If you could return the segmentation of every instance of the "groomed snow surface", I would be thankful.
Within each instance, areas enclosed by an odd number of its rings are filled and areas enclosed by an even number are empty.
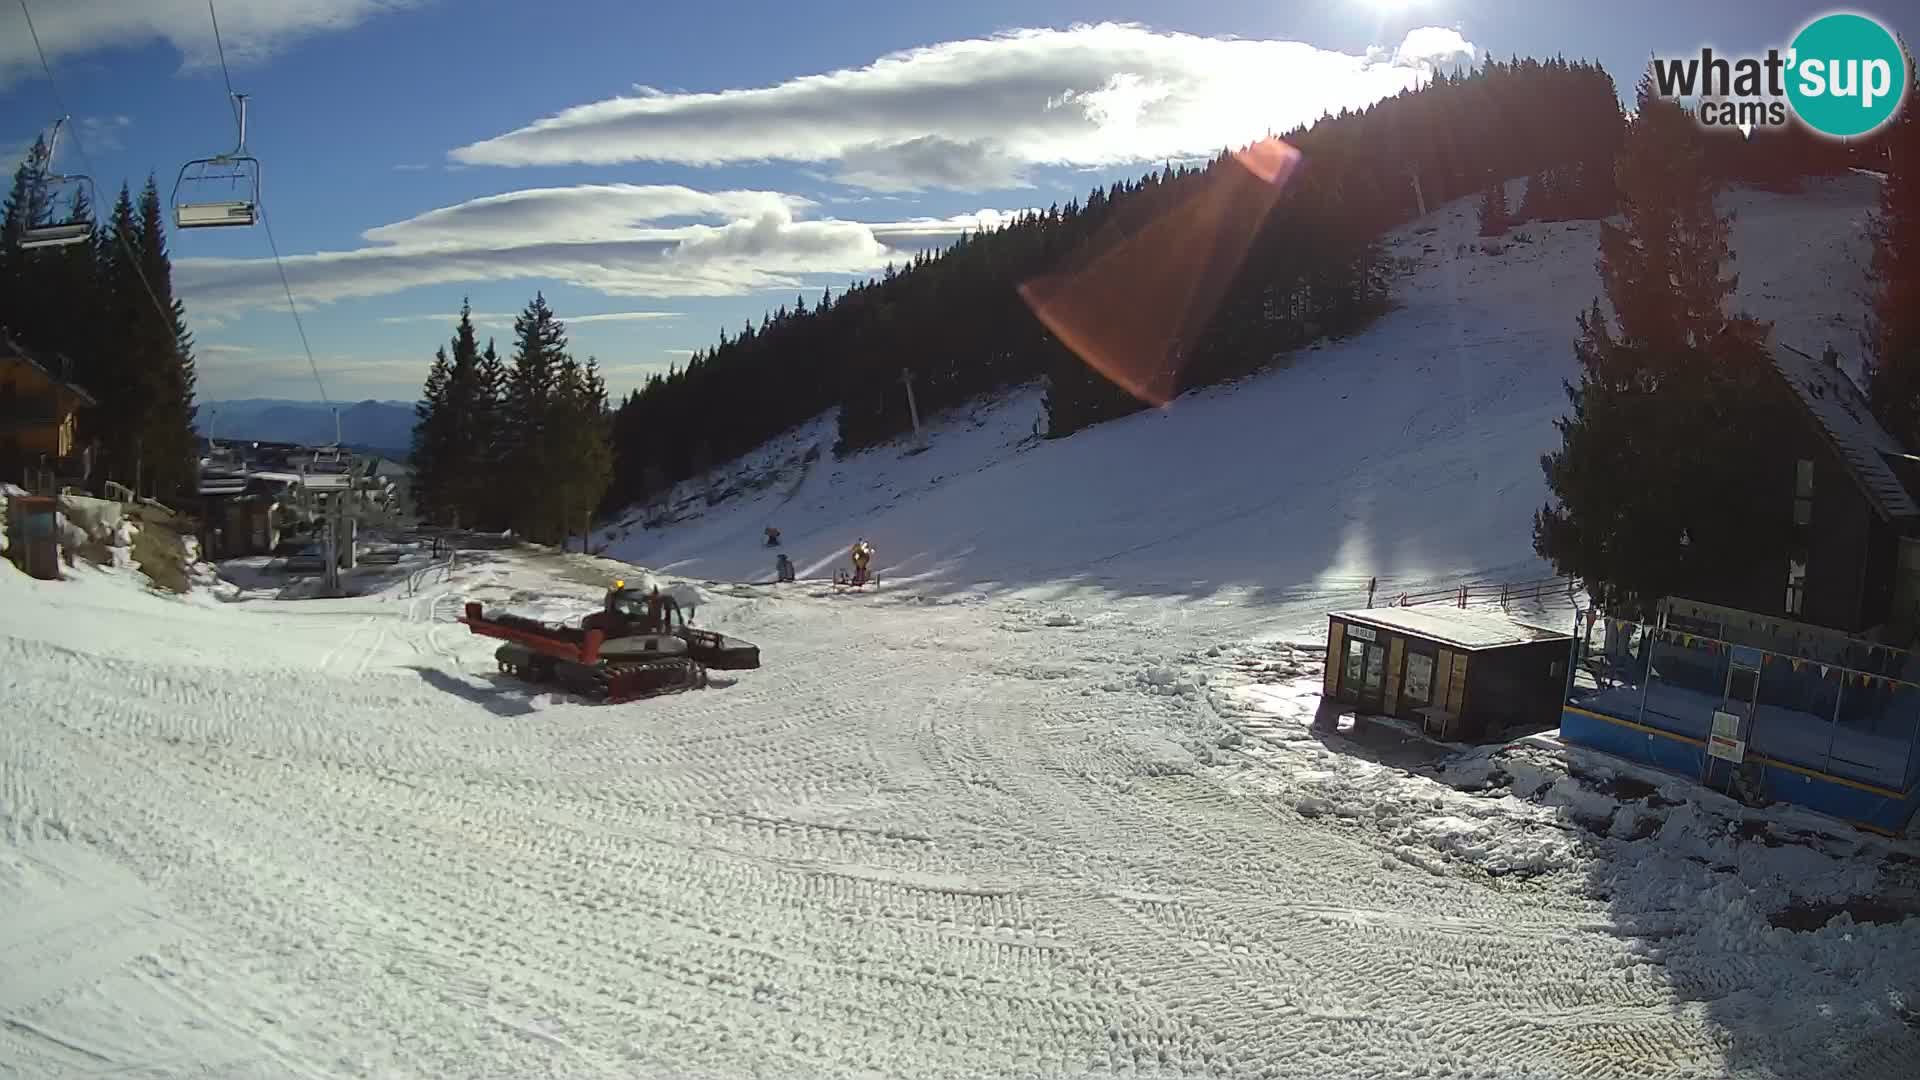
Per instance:
[[[1755,812],[1688,783],[1538,740],[1480,750],[1307,727],[1319,692],[1323,597],[1375,574],[1399,584],[1471,571],[1531,571],[1524,531],[1568,353],[1570,317],[1592,291],[1591,234],[1451,258],[1471,218],[1451,207],[1403,308],[1369,336],[1307,355],[1291,369],[1058,442],[1018,447],[1030,395],[936,430],[931,451],[822,458],[758,498],[794,493],[776,521],[745,497],[663,530],[630,529],[618,563],[521,549],[467,553],[447,572],[417,556],[361,575],[363,596],[296,600],[252,566],[181,598],[152,593],[135,570],[84,568],[58,584],[0,573],[0,1076],[439,1077],[1186,1075],[1228,1077],[1911,1077],[1920,1049],[1920,884],[1914,848],[1785,807]],[[759,643],[766,666],[675,697],[601,708],[497,677],[492,646],[450,620],[465,600],[555,619],[589,611],[608,581],[644,570],[699,589],[698,623]],[[856,532],[879,545],[881,586],[845,595],[825,583],[727,584],[772,575],[759,528],[779,524],[804,574],[824,576]],[[1804,234],[1854,245],[1864,196],[1805,198]],[[1782,243],[1774,273],[1838,256]],[[1813,320],[1812,284],[1772,283]]]

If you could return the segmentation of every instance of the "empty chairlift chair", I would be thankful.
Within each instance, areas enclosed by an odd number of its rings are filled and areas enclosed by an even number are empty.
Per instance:
[[[29,167],[53,216],[36,223],[31,221],[23,227],[17,245],[23,250],[70,246],[89,240],[93,235],[93,222],[89,213],[82,210],[82,198],[89,207],[94,201],[93,181],[86,175],[64,175],[54,172],[52,165],[66,117],[55,123],[43,157]]]
[[[257,221],[260,189],[260,164],[245,149],[246,121],[246,95],[235,94],[238,143],[232,152],[209,158],[192,160],[182,166],[173,193],[175,224],[180,229],[253,226]],[[225,191],[216,190],[224,181]],[[229,197],[216,198],[220,193]]]

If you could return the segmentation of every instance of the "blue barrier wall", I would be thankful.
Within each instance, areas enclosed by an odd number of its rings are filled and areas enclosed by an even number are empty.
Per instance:
[[[1912,656],[1892,649],[1872,658],[1873,671],[1847,668],[1619,620],[1593,619],[1576,638],[1576,664],[1562,716],[1562,736],[1567,742],[1607,752],[1721,788],[1731,765],[1709,757],[1705,748],[1714,713],[1729,699],[1730,673],[1744,670],[1752,693],[1745,754],[1766,799],[1799,804],[1879,831],[1900,832],[1920,807],[1920,686],[1898,678],[1913,670]]]
[[[1920,808],[1920,786],[1911,785],[1904,790],[1887,789],[1795,767],[1754,754],[1747,759],[1761,766],[1762,793],[1770,800],[1794,803],[1884,833],[1900,833]],[[1570,705],[1563,710],[1561,736],[1566,742],[1605,752],[1698,781],[1705,776],[1708,757],[1703,744]],[[1725,763],[1715,762],[1716,769],[1726,769]]]

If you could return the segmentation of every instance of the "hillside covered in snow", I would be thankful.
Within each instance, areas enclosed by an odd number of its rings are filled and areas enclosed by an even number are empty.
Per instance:
[[[195,590],[170,595],[131,568],[78,565],[57,583],[0,571],[0,1077],[990,1076],[1704,1078],[1898,1080],[1920,1053],[1920,848],[1784,805],[1755,810],[1694,783],[1535,736],[1483,748],[1316,729],[1326,607],[1438,580],[1537,577],[1527,527],[1571,364],[1572,315],[1595,293],[1593,224],[1533,226],[1482,252],[1467,207],[1453,205],[1395,238],[1401,306],[1365,335],[1304,352],[1268,373],[1054,441],[1036,436],[1037,389],[935,419],[927,450],[890,446],[835,461],[825,416],[713,478],[715,504],[690,489],[599,534],[611,558],[494,541],[456,554],[393,538],[399,562],[351,571],[352,596],[321,600],[256,559],[194,569]],[[696,602],[695,623],[757,644],[763,664],[680,695],[602,706],[500,672],[495,646],[455,620],[467,604],[558,622],[596,610],[609,583],[652,579]],[[1792,197],[1735,193],[1743,303],[1810,348],[1852,340],[1871,181],[1855,176]],[[855,535],[878,545],[879,586],[850,594],[822,582]],[[778,527],[804,578],[774,585],[764,527]]]
[[[1470,580],[1523,581],[1552,575],[1531,551],[1531,517],[1548,497],[1538,457],[1559,442],[1552,422],[1568,408],[1562,382],[1574,378],[1575,316],[1600,295],[1595,221],[1520,224],[1492,243],[1479,238],[1472,200],[1457,201],[1389,237],[1398,307],[1362,334],[1283,357],[1268,372],[1056,440],[1041,439],[1040,387],[929,419],[929,449],[916,453],[910,440],[833,459],[834,416],[827,414],[649,508],[635,507],[595,537],[608,555],[711,580],[771,579],[774,560],[762,530],[776,526],[801,576],[830,576],[859,535],[874,543],[883,583],[924,593],[984,590],[1196,601],[1182,610],[1254,605],[1267,617],[1304,630],[1331,604],[1363,599],[1370,578],[1382,597]],[[1873,176],[1809,180],[1801,195],[1732,190],[1722,204],[1736,214],[1733,243],[1740,284],[1734,308],[1774,322],[1779,340],[1816,353],[1829,344],[1855,357],[1865,312],[1866,218],[1878,192]]]

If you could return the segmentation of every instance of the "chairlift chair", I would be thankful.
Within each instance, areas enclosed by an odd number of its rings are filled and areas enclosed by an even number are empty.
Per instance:
[[[93,234],[92,218],[76,214],[63,219],[24,226],[18,241],[18,247],[25,250],[67,246],[89,240]],[[93,181],[86,175],[65,175],[52,172],[52,165],[66,117],[55,122],[44,157],[34,165],[39,181],[49,192],[49,202],[57,205],[62,201],[54,195],[66,188],[66,205],[73,206],[79,195],[85,193],[90,206],[95,202]]]
[[[246,95],[235,94],[238,139],[234,151],[212,157],[190,161],[182,166],[173,193],[176,228],[182,229],[253,226],[258,218],[260,183],[260,166],[257,159],[247,154],[245,146],[246,122]],[[207,199],[211,186],[225,180],[231,189],[237,187],[239,198]],[[202,197],[195,199],[183,199],[183,193]]]

